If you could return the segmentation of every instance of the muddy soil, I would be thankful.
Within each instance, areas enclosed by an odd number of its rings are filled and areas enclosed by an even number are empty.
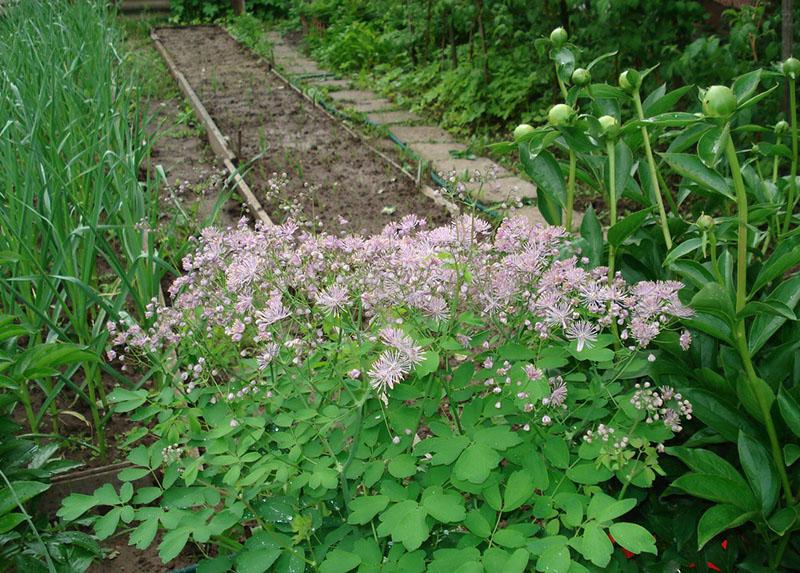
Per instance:
[[[240,166],[247,171],[245,177],[274,221],[280,222],[290,214],[298,215],[315,228],[337,233],[362,232],[377,233],[388,223],[411,213],[427,218],[432,225],[448,221],[448,214],[415,189],[415,184],[400,171],[375,155],[361,140],[347,133],[338,122],[331,119],[269,71],[250,51],[242,47],[223,30],[215,27],[159,29],[159,37],[229,142],[229,146],[240,159]],[[288,181],[277,185],[269,183],[282,173],[287,173]]]

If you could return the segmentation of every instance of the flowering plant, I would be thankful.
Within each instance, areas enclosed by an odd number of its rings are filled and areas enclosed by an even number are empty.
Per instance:
[[[201,571],[306,571],[445,571],[524,571],[529,563],[544,571],[581,571],[626,559],[613,543],[634,554],[656,553],[655,537],[631,518],[641,489],[650,487],[661,470],[658,455],[692,412],[691,404],[671,388],[652,386],[648,374],[657,356],[646,348],[676,318],[691,314],[678,300],[679,282],[643,282],[631,285],[601,267],[589,270],[560,227],[532,227],[522,218],[506,219],[495,231],[481,219],[464,216],[443,227],[427,229],[423,220],[410,216],[373,237],[311,235],[289,221],[281,226],[204,231],[170,291],[172,306],[149,307],[156,322],[146,330],[133,323],[109,324],[118,359],[130,363],[164,350],[168,384],[151,390],[117,390],[109,398],[148,426],[152,439],[131,451],[119,493],[108,485],[91,496],[75,494],[66,499],[60,515],[74,520],[96,506],[107,506],[104,516],[92,518],[99,537],[109,536],[121,521],[131,525],[130,542],[144,548],[164,529],[159,554],[168,562],[192,539],[206,556]],[[155,485],[134,490],[129,482],[149,474]]]

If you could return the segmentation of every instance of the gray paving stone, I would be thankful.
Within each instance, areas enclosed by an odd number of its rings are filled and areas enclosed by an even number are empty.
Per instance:
[[[536,187],[531,183],[516,177],[511,176],[497,179],[493,181],[466,183],[465,186],[469,194],[479,201],[487,203],[498,203],[523,199],[536,199]]]
[[[533,225],[537,225],[547,226],[549,225],[543,217],[536,206],[526,206],[518,209],[512,209],[508,212],[507,217],[508,218],[516,216],[523,216]]]
[[[387,125],[416,122],[423,122],[422,118],[414,113],[403,110],[396,111],[375,112],[367,114],[367,119],[375,124]]]
[[[465,174],[470,177],[477,171],[483,175],[494,173],[499,178],[511,176],[511,173],[487,158],[466,159],[454,158],[433,159],[433,169],[440,175],[445,177],[454,172],[457,177],[463,177]]]
[[[457,143],[413,143],[408,146],[414,153],[424,160],[435,162],[436,161],[447,161],[453,159],[450,151],[459,152],[463,152],[467,149],[464,145]]]
[[[400,126],[392,127],[390,130],[397,138],[406,143],[453,143],[455,139],[446,131],[436,126],[427,125],[415,126],[404,126]]]
[[[321,87],[330,88],[348,88],[351,84],[350,80],[344,79],[326,78],[309,78],[306,83]]]
[[[363,113],[380,111],[393,109],[394,105],[391,101],[379,98],[369,101],[363,101],[347,105],[357,111]]]
[[[376,100],[376,96],[373,92],[361,90],[342,90],[331,94],[331,98],[335,100],[351,103],[366,102]]]

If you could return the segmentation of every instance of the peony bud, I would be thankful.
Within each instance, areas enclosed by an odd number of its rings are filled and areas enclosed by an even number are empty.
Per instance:
[[[630,69],[621,73],[618,80],[620,88],[622,88],[626,93],[632,94],[640,88],[641,84],[641,76],[636,70]]]
[[[583,68],[576,68],[572,75],[572,83],[577,86],[582,87],[588,85],[591,81],[591,74],[587,69]]]
[[[615,138],[619,132],[619,124],[616,118],[609,115],[605,115],[598,118],[598,122],[599,122],[602,130],[602,134],[607,136],[611,138]]]
[[[513,134],[515,140],[520,140],[525,136],[533,132],[534,128],[528,124],[519,124],[514,130]]]
[[[714,218],[706,214],[702,214],[697,220],[696,224],[699,230],[703,232],[708,232],[712,230],[715,226],[715,222]]]
[[[709,117],[716,118],[726,118],[736,111],[737,101],[734,92],[727,86],[716,85],[708,88],[703,95],[702,100],[702,106],[704,114]]]
[[[575,110],[571,107],[565,104],[557,104],[552,106],[548,113],[548,122],[554,127],[562,127],[570,125],[573,121],[575,116]]]
[[[566,30],[562,27],[558,27],[553,30],[550,35],[550,40],[556,48],[561,47],[566,42],[568,38],[568,34]]]
[[[800,60],[793,57],[791,57],[784,61],[782,67],[784,75],[785,74],[795,80],[800,74]]]

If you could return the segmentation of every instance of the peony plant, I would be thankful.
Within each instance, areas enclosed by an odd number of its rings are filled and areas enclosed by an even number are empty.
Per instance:
[[[108,353],[128,367],[151,366],[148,357],[161,353],[164,382],[160,388],[114,391],[109,397],[120,412],[131,412],[142,425],[142,443],[132,450],[118,490],[107,484],[92,495],[72,494],[59,512],[63,519],[91,522],[99,538],[127,529],[131,544],[143,549],[158,539],[161,559],[171,561],[192,541],[203,555],[198,571],[526,571],[585,571],[611,567],[658,553],[658,540],[638,522],[637,506],[660,474],[664,446],[692,416],[692,405],[677,390],[654,384],[649,373],[660,357],[650,344],[691,312],[679,301],[680,282],[629,282],[604,267],[590,268],[562,228],[532,226],[523,218],[506,219],[496,230],[479,218],[463,216],[444,227],[428,229],[424,221],[410,215],[373,237],[311,234],[290,221],[280,226],[205,230],[184,262],[185,274],[170,287],[170,304],[148,307],[154,326],[144,329],[131,319],[108,325],[114,347]],[[686,331],[678,338],[685,349],[692,341]],[[131,486],[138,479],[150,479],[150,486]]]

